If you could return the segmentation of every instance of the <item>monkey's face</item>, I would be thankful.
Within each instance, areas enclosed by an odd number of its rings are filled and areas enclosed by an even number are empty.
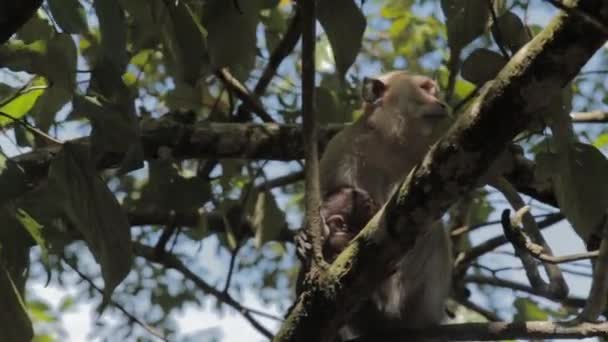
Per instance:
[[[335,191],[324,198],[320,213],[324,224],[324,234],[325,238],[323,248],[324,256],[328,261],[332,261],[348,244],[360,231],[377,211],[377,207],[367,192],[362,190],[349,187],[344,187]]]
[[[439,88],[436,82],[427,76],[419,75],[413,75],[403,71],[394,71],[383,75],[376,79],[368,78],[364,79],[363,92],[363,100],[370,104],[380,104],[385,108],[394,109],[400,113],[407,121],[425,121],[432,123],[446,119],[448,116],[448,110],[446,105],[439,97]]]

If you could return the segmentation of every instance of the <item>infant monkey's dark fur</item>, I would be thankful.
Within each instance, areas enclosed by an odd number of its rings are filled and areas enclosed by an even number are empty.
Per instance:
[[[349,187],[344,187],[324,197],[320,210],[320,214],[323,221],[324,237],[323,251],[324,257],[328,262],[332,262],[335,258],[358,233],[364,228],[367,223],[379,208],[367,192],[360,189]]]

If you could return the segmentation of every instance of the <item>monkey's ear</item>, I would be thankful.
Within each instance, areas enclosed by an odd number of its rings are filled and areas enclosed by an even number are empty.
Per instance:
[[[362,97],[365,102],[370,103],[374,103],[381,99],[387,87],[383,82],[378,79],[372,78],[364,77],[363,81],[362,92]]]

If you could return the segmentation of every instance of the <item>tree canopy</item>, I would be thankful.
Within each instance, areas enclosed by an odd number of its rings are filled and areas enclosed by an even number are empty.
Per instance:
[[[0,5],[7,18],[0,22],[0,102],[0,221],[0,341],[63,341],[69,334],[61,319],[80,303],[94,303],[98,313],[91,331],[98,339],[190,341],[222,339],[222,332],[202,322],[194,335],[180,331],[176,317],[186,309],[212,306],[214,314],[240,315],[258,334],[254,340],[299,341],[331,341],[337,328],[389,271],[389,266],[408,252],[427,221],[440,218],[448,229],[454,246],[454,280],[449,302],[450,324],[426,332],[401,332],[391,338],[402,341],[413,334],[440,336],[453,340],[557,339],[608,336],[608,324],[596,322],[605,313],[608,296],[607,183],[608,109],[608,4],[590,0],[549,0],[541,2],[513,0],[177,0],[24,0]],[[454,123],[410,176],[404,173],[399,192],[331,266],[321,270],[300,298],[293,291],[299,266],[293,244],[294,235],[315,213],[316,160],[330,137],[361,115],[360,85],[363,79],[396,68],[435,77],[453,111]],[[50,285],[66,292],[59,305],[53,306],[31,284]],[[250,308],[252,296],[272,310]],[[398,233],[398,239],[386,238],[387,225]],[[500,176],[484,187],[488,173]]]

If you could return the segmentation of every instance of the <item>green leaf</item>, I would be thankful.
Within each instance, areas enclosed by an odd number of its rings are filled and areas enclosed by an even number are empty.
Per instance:
[[[528,298],[517,298],[514,302],[514,307],[516,308],[517,312],[514,318],[514,322],[537,321],[546,321],[549,316],[547,312],[539,307],[537,303],[532,300]]]
[[[0,340],[5,341],[31,341],[34,334],[31,322],[28,315],[23,301],[19,292],[8,271],[0,264],[0,293],[3,293],[0,297],[0,306],[3,310],[0,310]]]
[[[129,43],[132,44],[132,51],[138,51],[149,48],[153,49],[157,47],[161,39],[162,22],[159,14],[165,10],[165,5],[162,0],[119,0],[120,4],[129,13],[128,30]],[[169,2],[172,4],[175,2]]]
[[[116,69],[122,72],[125,68],[128,62],[127,45],[127,27],[123,9],[118,0],[94,0],[94,6],[99,22],[99,27],[101,35],[101,52],[104,58],[110,60]]]
[[[114,289],[127,275],[131,269],[132,251],[129,223],[122,208],[112,193],[97,174],[87,148],[73,143],[66,143],[51,163],[49,173],[49,181],[52,189],[58,198],[60,206],[64,214],[78,231],[82,234],[96,260],[100,264],[105,285],[104,292],[104,304],[107,304]]]
[[[593,145],[597,148],[602,148],[608,145],[608,133],[602,133],[594,140]]]
[[[75,305],[75,301],[73,296],[67,295],[67,296],[63,298],[59,304],[59,311],[62,313],[64,313],[71,310]]]
[[[29,86],[24,89],[20,89],[18,92],[7,98],[0,101],[0,112],[10,115],[11,118],[4,116],[5,115],[0,116],[0,127],[16,122],[12,119],[20,119],[27,114],[34,105],[40,96],[45,92],[47,85],[46,80],[42,77],[36,77],[30,82]]]
[[[259,19],[259,12],[261,5],[260,0],[239,1],[239,8],[235,7],[235,1],[215,0],[209,0],[204,3],[203,12],[203,22],[208,33],[207,40],[211,64],[213,68],[229,67],[235,74],[245,78],[254,65],[256,53],[256,30]]]
[[[497,22],[492,25],[491,29],[495,37],[499,37],[502,39],[502,43],[514,53],[518,50],[530,40],[528,33],[523,23],[519,17],[511,11],[504,12],[504,14],[497,18]]]
[[[448,44],[453,55],[459,55],[462,49],[485,31],[490,15],[488,4],[487,0],[441,0],[441,6],[446,18],[446,22],[448,38]]]
[[[43,301],[39,300],[32,300],[27,303],[27,307],[30,315],[31,315],[33,321],[36,322],[49,323],[58,321],[56,317],[55,317],[49,304]]]
[[[318,2],[318,19],[326,33],[330,42],[335,60],[337,70],[341,77],[344,77],[350,67],[354,62],[361,48],[362,40],[366,25],[366,20],[360,9],[353,0],[333,0]]]
[[[490,50],[481,48],[473,51],[463,63],[462,68],[462,77],[466,80],[480,86],[486,82],[495,78],[499,71],[506,65],[507,61],[499,54]]]
[[[165,29],[163,32],[163,42],[172,67],[180,80],[194,86],[198,79],[207,72],[209,57],[207,49],[207,31],[201,26],[196,9],[183,2],[176,3],[170,3],[165,6],[169,14],[166,18]]]
[[[568,219],[579,236],[586,242],[591,234],[597,229],[608,206],[608,184],[605,180],[608,170],[608,161],[601,152],[591,145],[573,142],[564,152],[556,153],[546,152],[540,153],[537,157],[537,178],[542,179],[552,179],[557,200],[562,211]]]
[[[285,214],[277,205],[274,195],[268,191],[264,191],[257,194],[256,200],[253,209],[251,222],[255,233],[255,244],[257,248],[261,247],[267,242],[277,240],[278,237],[285,224]]]
[[[34,240],[41,250],[42,259],[46,266],[48,264],[48,251],[45,240],[42,234],[42,230],[43,226],[41,225],[25,211],[19,208],[16,213],[16,218],[22,226],[30,235]]]
[[[0,58],[3,62],[3,66],[7,67],[15,71],[25,71],[31,73],[45,76],[54,87],[61,87],[73,91],[75,84],[77,53],[74,42],[69,34],[55,34],[51,40],[47,41],[39,40],[29,44],[25,44],[20,41],[11,41],[7,44],[0,46]]]
[[[98,158],[108,154],[115,154],[124,156],[121,165],[121,173],[139,168],[143,166],[143,149],[141,145],[139,126],[138,121],[135,115],[129,111],[122,110],[104,100],[91,97],[78,96],[73,100],[74,111],[84,114],[92,121],[91,147],[92,155],[95,156],[95,164],[100,160]]]
[[[86,19],[86,12],[84,8],[78,0],[47,0],[49,7],[54,19],[64,32],[72,34],[78,34],[88,31],[88,27]]]

